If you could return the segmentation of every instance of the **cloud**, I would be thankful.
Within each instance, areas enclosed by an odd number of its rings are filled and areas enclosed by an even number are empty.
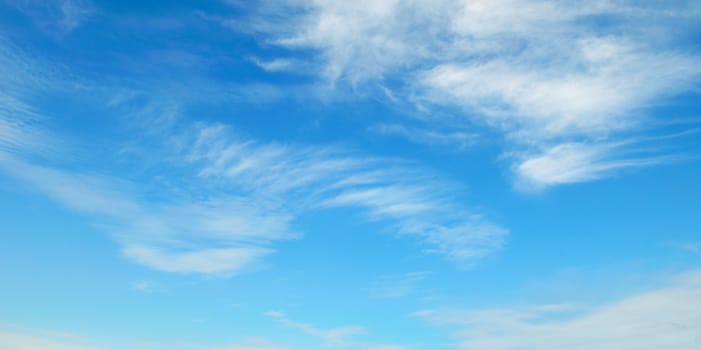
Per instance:
[[[0,79],[0,151],[38,155],[47,155],[55,153],[45,143],[56,141],[51,134],[45,131],[43,126],[46,120],[39,111],[26,102],[27,97],[37,91],[43,91],[50,85],[48,81],[59,73],[54,70],[46,71],[40,62],[33,59],[19,48],[0,36],[0,75],[4,78]]]
[[[45,167],[35,166],[0,152],[0,169],[27,182],[62,204],[74,210],[94,216],[99,226],[111,233],[121,245],[125,256],[139,263],[158,270],[176,272],[229,275],[251,265],[274,250],[266,247],[271,241],[293,237],[286,227],[287,218],[271,212],[261,212],[242,203],[239,199],[219,198],[215,200],[179,203],[177,196],[170,195],[174,202],[154,203],[141,201],[136,194],[129,193],[125,188],[138,186],[112,178],[81,174]]]
[[[534,182],[531,171],[522,173],[518,164],[528,162],[527,168],[543,163],[540,158],[547,157],[549,165],[573,174],[566,179],[535,179],[538,188],[600,179],[626,168],[661,164],[611,151],[609,145],[619,143],[626,133],[639,131],[651,123],[650,107],[664,103],[669,97],[696,91],[701,77],[701,58],[683,38],[701,11],[697,5],[687,2],[653,3],[596,1],[585,6],[575,1],[527,0],[356,1],[351,3],[319,0],[299,1],[298,14],[281,26],[260,26],[270,42],[292,50],[313,50],[319,54],[312,57],[320,80],[333,87],[351,86],[355,92],[365,87],[391,87],[393,104],[400,99],[431,116],[431,129],[419,131],[400,126],[380,127],[381,132],[403,135],[420,143],[433,143],[456,137],[468,122],[486,126],[503,135],[507,155],[515,151],[531,153],[531,158],[513,160],[517,183]],[[446,108],[462,116],[462,121],[433,112]],[[440,133],[447,128],[454,128],[454,133]],[[574,145],[578,151],[563,152]],[[583,172],[571,168],[594,168]],[[270,62],[287,59],[283,55]]]
[[[631,158],[617,157],[615,150],[622,145],[606,144],[568,143],[555,145],[544,151],[545,153],[525,158],[521,163],[517,164],[515,171],[519,178],[521,187],[525,189],[538,190],[550,186],[595,180],[603,177],[618,169],[645,167],[673,161],[674,156],[650,156],[646,158],[640,156]]]
[[[175,192],[171,187],[156,190],[162,200],[144,200],[145,185],[114,176],[76,170],[64,165],[65,142],[51,133],[46,125],[49,118],[26,102],[42,92],[60,90],[70,83],[64,73],[50,64],[33,59],[16,47],[0,38],[0,59],[2,72],[7,73],[0,83],[0,146],[0,170],[21,180],[69,209],[88,215],[96,225],[112,235],[121,246],[125,256],[139,263],[155,269],[173,272],[231,275],[255,264],[262,257],[274,251],[269,246],[272,241],[291,238],[296,235],[288,226],[292,216],[263,200],[251,203],[244,197],[212,194],[197,198],[197,187]]]
[[[222,345],[203,348],[203,350],[290,350],[291,348],[286,346],[278,345],[264,339],[251,338],[237,344]]]
[[[289,328],[296,329],[310,336],[323,340],[322,346],[327,348],[350,349],[375,350],[405,350],[409,348],[403,345],[389,344],[372,344],[358,341],[353,338],[366,334],[367,332],[363,327],[357,326],[344,326],[336,328],[326,329],[319,328],[307,323],[297,322],[289,319],[284,313],[277,311],[270,311],[265,314],[276,320],[281,324]]]
[[[257,66],[265,71],[270,72],[286,72],[302,74],[306,74],[306,70],[310,68],[309,64],[297,59],[276,58],[269,60],[265,60],[258,58],[252,57],[254,58],[249,59]]]
[[[82,336],[68,333],[49,330],[26,329],[22,327],[10,326],[2,326],[6,329],[0,329],[0,347],[4,350],[34,350],[39,349],[62,350],[101,350],[115,348],[95,345],[90,341]],[[169,349],[194,350],[292,350],[293,348],[288,346],[277,344],[265,339],[251,337],[227,344],[209,345],[190,343],[170,343],[150,342],[144,343],[138,342],[121,347],[144,350]]]
[[[285,326],[291,328],[296,329],[314,337],[321,338],[326,346],[335,346],[345,344],[354,336],[362,334],[366,332],[362,327],[356,326],[346,326],[329,329],[321,329],[306,323],[295,322],[287,318],[285,314],[276,311],[266,312],[266,315],[276,320]]]
[[[369,128],[369,131],[384,135],[393,135],[403,137],[412,142],[432,146],[438,146],[447,148],[458,151],[463,151],[468,149],[477,143],[479,137],[476,133],[472,133],[465,131],[447,131],[435,130],[431,126],[421,127],[411,127],[400,124],[380,124]]]
[[[30,17],[39,28],[51,35],[65,35],[71,32],[77,28],[96,13],[96,9],[90,1],[86,0],[55,0],[47,1],[25,0],[11,2],[16,8]]]
[[[93,7],[85,0],[78,1],[74,0],[62,0],[60,6],[62,16],[58,26],[65,32],[70,32],[79,26],[94,13]]]
[[[695,270],[676,278],[672,283],[649,291],[631,295],[620,300],[582,311],[563,305],[546,305],[537,307],[477,310],[426,310],[416,314],[434,323],[455,328],[455,337],[459,340],[458,349],[484,350],[531,349],[545,350],[554,349],[650,350],[657,349],[697,349],[701,344],[701,271]]]
[[[136,120],[135,127],[149,130],[139,136],[152,146],[144,147],[137,142],[120,150],[159,167],[161,176],[126,180],[115,174],[91,172],[51,155],[62,147],[59,137],[50,137],[46,127],[34,120],[49,120],[40,110],[34,110],[25,102],[31,95],[32,87],[39,86],[39,91],[56,89],[55,81],[66,81],[59,73],[41,75],[42,71],[52,72],[52,65],[35,62],[36,69],[22,71],[23,62],[34,62],[10,46],[0,46],[0,57],[18,66],[6,91],[5,115],[0,115],[0,170],[21,180],[69,209],[85,214],[100,228],[108,233],[118,242],[125,257],[135,262],[161,271],[229,276],[256,266],[262,258],[274,252],[274,244],[282,240],[299,238],[304,233],[291,229],[296,217],[305,213],[336,208],[354,208],[368,221],[381,222],[401,236],[414,236],[426,244],[425,252],[442,254],[462,267],[468,267],[501,248],[507,232],[458,202],[455,194],[459,187],[412,163],[396,159],[377,158],[330,146],[293,145],[259,141],[241,136],[225,125],[193,122],[180,117],[182,108],[164,108],[149,103],[144,107],[128,93],[110,97],[108,106]],[[24,74],[38,79],[21,80]],[[104,157],[117,157],[113,154],[99,154]],[[88,152],[89,147],[84,145],[80,151]],[[71,140],[76,146],[81,140]]]
[[[7,330],[0,330],[0,343],[3,349],[14,350],[30,350],[41,349],[64,350],[96,350],[100,348],[90,345],[88,341],[74,335],[63,333],[44,331],[22,331],[5,329]]]
[[[412,272],[397,276],[388,276],[381,278],[374,282],[370,289],[370,294],[375,297],[384,298],[396,298],[405,296],[411,294],[416,289],[417,285],[429,277],[431,273],[425,272]]]
[[[673,242],[665,242],[660,245],[664,246],[674,248],[696,255],[701,255],[701,242],[683,242],[675,241]]]
[[[456,203],[453,195],[455,187],[448,182],[436,179],[435,175],[401,161],[363,156],[331,147],[321,148],[274,144],[262,144],[252,140],[238,139],[224,125],[212,125],[200,129],[189,157],[193,162],[203,164],[199,176],[244,191],[249,198],[277,198],[290,213],[295,213],[342,207],[361,209],[369,220],[387,222],[400,234],[418,237],[427,244],[427,252],[442,254],[462,266],[467,267],[500,249],[508,231]]]
[[[183,251],[167,252],[160,249],[146,246],[136,245],[130,245],[123,248],[123,251],[126,256],[141,264],[160,270],[170,272],[185,272],[207,274],[216,274],[229,273],[240,270],[244,267],[250,265],[254,261],[272,252],[273,250],[257,247],[215,248],[201,249],[190,251]]]
[[[131,288],[137,291],[146,292],[152,292],[156,290],[158,288],[156,283],[152,281],[146,280],[138,280],[140,281],[136,281],[131,284]]]
[[[453,203],[444,185],[421,174],[399,163],[390,167],[392,161],[354,156],[337,151],[271,144],[260,144],[254,141],[231,139],[220,125],[201,128],[184,158],[195,170],[194,178],[170,179],[179,182],[187,179],[196,185],[181,187],[175,192],[168,188],[160,189],[159,200],[147,201],[140,198],[141,186],[115,177],[80,173],[47,166],[38,166],[9,153],[0,153],[0,169],[26,182],[68,208],[91,215],[99,226],[110,233],[121,244],[124,255],[136,262],[161,271],[229,275],[253,265],[263,257],[275,251],[269,246],[276,241],[297,238],[301,236],[291,229],[292,222],[299,213],[338,207],[353,207],[365,210],[369,220],[388,221],[400,234],[417,236],[429,245],[427,252],[440,253],[462,266],[469,266],[499,249],[507,232]]]

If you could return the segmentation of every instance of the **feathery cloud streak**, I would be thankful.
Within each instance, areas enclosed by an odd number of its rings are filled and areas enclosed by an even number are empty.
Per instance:
[[[177,188],[155,185],[154,189],[133,179],[128,181],[117,174],[104,174],[66,169],[48,153],[42,154],[41,149],[57,149],[50,132],[32,120],[48,118],[24,102],[35,80],[4,81],[9,87],[0,118],[0,169],[22,180],[69,208],[91,216],[99,227],[110,233],[120,244],[124,255],[134,261],[161,271],[225,275],[230,275],[259,263],[261,258],[274,252],[273,244],[278,241],[299,238],[303,232],[296,232],[292,227],[295,218],[302,213],[341,207],[357,208],[369,220],[385,222],[399,234],[415,236],[426,244],[426,252],[442,254],[459,265],[468,267],[502,247],[507,231],[457,203],[453,193],[457,187],[410,163],[399,160],[368,157],[334,147],[316,147],[260,142],[246,137],[236,137],[230,128],[222,124],[186,123],[184,132],[169,130],[157,134],[167,160],[161,160],[164,182],[177,183]],[[12,47],[5,46],[1,50],[19,67],[30,61]],[[45,89],[52,89],[51,76],[41,76],[40,70],[31,70]],[[169,121],[178,122],[170,114],[179,112],[165,109]],[[46,159],[40,163],[33,161],[39,155]],[[153,151],[135,149],[136,153]]]

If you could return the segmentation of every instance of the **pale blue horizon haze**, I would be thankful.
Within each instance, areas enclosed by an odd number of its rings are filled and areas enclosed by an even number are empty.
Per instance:
[[[423,0],[342,1],[288,0],[267,2],[226,0],[196,1],[0,0],[0,350],[254,350],[580,350],[701,350],[701,1]]]

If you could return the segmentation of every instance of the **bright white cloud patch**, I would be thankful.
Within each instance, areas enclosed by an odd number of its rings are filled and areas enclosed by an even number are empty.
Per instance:
[[[579,312],[563,305],[524,308],[465,311],[455,310],[426,310],[417,314],[433,322],[457,328],[455,335],[459,342],[458,349],[483,350],[535,350],[578,349],[625,350],[694,349],[701,347],[701,271],[695,271],[679,277],[675,283],[646,292],[637,294],[584,312]]]
[[[392,100],[398,95],[423,107],[434,105],[455,107],[473,122],[490,126],[505,135],[509,149],[532,150],[527,157],[513,160],[516,169],[538,165],[538,158],[549,157],[549,166],[563,169],[570,174],[567,180],[527,177],[531,173],[516,172],[521,184],[534,181],[536,189],[556,185],[597,179],[628,166],[652,165],[633,156],[581,157],[582,153],[604,153],[607,144],[618,141],[618,133],[637,129],[647,123],[646,109],[667,97],[694,89],[701,76],[701,58],[671,42],[682,23],[691,22],[699,10],[698,5],[682,2],[659,4],[662,8],[630,1],[598,1],[583,3],[575,1],[530,0],[469,1],[465,0],[417,1],[362,1],[346,2],[311,0],[303,2],[304,15],[293,20],[283,29],[277,26],[267,28],[272,41],[288,48],[319,49],[318,63],[322,78],[332,85],[347,83],[355,87],[376,84],[383,88],[392,81]],[[538,149],[547,153],[577,141],[581,152],[560,152],[558,157],[537,154]],[[433,118],[431,123],[460,125],[452,119]],[[411,139],[432,137],[430,132],[406,134]]]

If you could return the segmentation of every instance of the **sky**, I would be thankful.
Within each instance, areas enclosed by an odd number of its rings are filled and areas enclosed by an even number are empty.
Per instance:
[[[90,0],[0,0],[0,350],[347,350],[692,350],[701,349],[701,1],[434,0],[126,1]]]

